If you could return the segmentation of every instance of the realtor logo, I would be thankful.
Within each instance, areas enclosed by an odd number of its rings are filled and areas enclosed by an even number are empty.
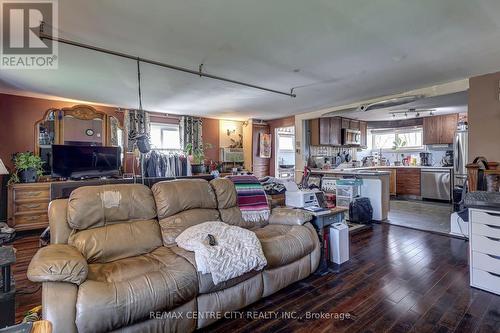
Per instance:
[[[57,69],[57,44],[51,40],[40,38],[39,34],[42,23],[44,33],[52,36],[57,37],[57,17],[57,2],[46,0],[16,1],[1,1],[1,16],[2,20],[1,29],[1,54],[0,69]]]

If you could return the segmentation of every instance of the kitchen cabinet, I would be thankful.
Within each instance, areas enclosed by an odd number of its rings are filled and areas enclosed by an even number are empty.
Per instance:
[[[421,194],[420,183],[421,185],[421,175],[420,168],[396,168],[396,195],[407,195],[420,196]]]
[[[397,194],[396,187],[396,179],[397,175],[396,174],[396,169],[382,168],[380,169],[376,169],[377,171],[381,171],[390,172],[389,181],[389,193],[394,196]]]
[[[333,117],[331,118],[330,119],[330,145],[337,146],[341,146],[342,142],[341,117]]]
[[[423,117],[423,144],[427,145],[434,144],[452,144],[453,142],[457,124],[458,120],[458,114],[450,114],[446,115],[427,117]]]
[[[311,145],[316,146],[326,145],[327,146],[342,146],[342,129],[346,129],[361,130],[361,143],[360,147],[365,148],[367,147],[367,122],[340,117],[325,117],[309,120],[310,134],[310,141]]]
[[[341,146],[341,117],[330,117],[328,118],[322,118],[314,119],[310,120],[310,132],[311,136],[310,140],[312,146],[326,145]]]
[[[349,128],[353,130],[360,130],[360,121],[356,120],[352,120],[352,118],[349,122]]]
[[[310,141],[311,145],[317,146],[322,145],[330,145],[330,125],[329,118],[319,118],[317,119],[313,119],[309,121],[310,129]]]
[[[346,118],[343,118],[342,116],[341,121],[341,128],[344,129],[350,129],[350,119]]]

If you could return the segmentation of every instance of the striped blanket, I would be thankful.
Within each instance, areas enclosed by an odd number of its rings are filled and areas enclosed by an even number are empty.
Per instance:
[[[266,195],[262,186],[255,176],[240,175],[236,176],[227,176],[234,183],[238,197],[237,199],[238,205],[242,213],[243,219],[247,222],[264,222],[269,219],[270,211]]]

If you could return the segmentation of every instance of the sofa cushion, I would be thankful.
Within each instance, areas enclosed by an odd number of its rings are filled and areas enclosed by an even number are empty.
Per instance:
[[[305,226],[293,225],[270,224],[261,228],[255,229],[253,230],[261,242],[264,253],[268,263],[267,268],[279,267],[286,265],[303,257],[309,254],[313,251],[315,243],[314,236],[310,229]]]
[[[135,221],[103,226],[104,227],[94,228],[73,233],[69,238],[68,243],[78,249],[83,255],[89,263],[104,263],[120,259],[147,253],[157,248],[162,245],[160,228],[157,220],[149,220],[147,221]]]
[[[236,207],[224,208],[219,209],[220,217],[222,221],[228,224],[238,226],[244,228],[248,228],[256,226],[260,226],[261,225],[255,222],[247,222],[243,219],[241,211],[238,206],[234,206]]]
[[[68,200],[67,217],[68,224],[74,229],[80,230],[95,227],[100,227],[108,224],[133,220],[148,220],[156,218],[156,209],[152,194],[148,187],[141,184],[118,184],[116,185],[86,186],[75,189],[71,194]]]
[[[199,208],[206,209],[217,209],[217,204],[214,192],[207,181],[202,179],[182,179],[184,180],[165,181],[154,184],[152,190],[156,204],[158,213],[158,218],[161,219],[165,218],[186,210]]]
[[[198,209],[190,209],[162,219],[160,221],[161,233],[164,246],[175,246],[176,244],[175,239],[186,229],[190,227],[204,222],[213,221],[219,221],[219,212],[214,209],[204,209],[200,208]]]
[[[76,308],[76,324],[79,332],[104,332],[141,321],[149,317],[150,311],[167,311],[190,301],[195,298],[198,292],[197,276],[195,269],[187,260],[165,247],[160,247],[149,254],[128,258],[105,264],[89,264],[89,275],[86,281],[79,287]]]
[[[225,209],[237,206],[237,198],[238,200],[236,189],[233,182],[227,178],[217,178],[210,181],[210,184],[214,190],[217,200],[217,209]]]
[[[216,285],[213,281],[211,274],[204,274],[198,271],[197,270],[198,281],[198,285],[199,293],[202,294],[212,293],[213,292],[226,289],[236,285],[262,272],[253,270],[244,274],[240,276],[220,283]],[[181,256],[191,263],[196,268],[196,264],[194,252],[186,250],[177,246],[171,248],[173,252]]]

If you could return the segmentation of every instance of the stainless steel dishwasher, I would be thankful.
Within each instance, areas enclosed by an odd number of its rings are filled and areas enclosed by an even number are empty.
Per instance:
[[[433,199],[451,201],[451,170],[447,168],[421,168],[421,197],[424,199]]]

